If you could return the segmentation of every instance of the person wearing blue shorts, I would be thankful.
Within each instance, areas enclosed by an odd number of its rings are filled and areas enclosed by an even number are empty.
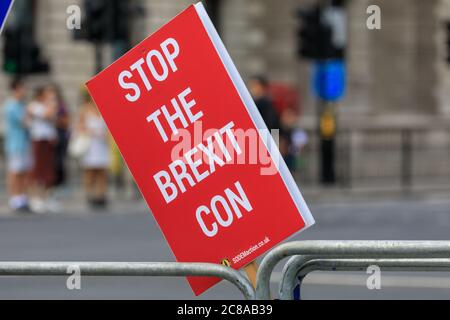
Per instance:
[[[33,163],[32,159],[30,139],[27,128],[27,120],[26,109],[24,101],[25,95],[25,87],[24,83],[20,78],[13,79],[10,86],[11,92],[10,97],[5,101],[4,106],[5,133],[4,144],[6,158],[7,176],[7,182],[10,208],[15,211],[29,211],[28,207],[27,186],[30,173]]]

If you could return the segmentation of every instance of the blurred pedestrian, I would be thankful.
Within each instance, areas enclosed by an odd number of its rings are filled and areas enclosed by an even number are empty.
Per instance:
[[[278,130],[278,138],[279,136],[278,146],[281,154],[290,169],[292,170],[294,162],[291,150],[291,133],[292,129],[290,123],[292,122],[293,114],[288,110],[283,113],[282,117],[277,112],[271,96],[269,92],[269,83],[265,76],[260,75],[252,77],[249,82],[249,89],[252,96],[259,111],[269,130]]]
[[[21,212],[25,211],[29,211],[28,202],[27,190],[29,174],[32,166],[32,161],[30,141],[29,135],[27,129],[26,109],[24,101],[26,91],[24,83],[19,77],[11,81],[10,88],[11,92],[10,96],[6,101],[4,105],[5,133],[5,148],[7,172],[7,182],[9,201],[9,205],[12,210]]]
[[[28,106],[28,112],[30,116],[30,131],[32,143],[34,160],[33,172],[34,188],[34,197],[30,200],[31,209],[38,213],[49,211],[55,211],[54,204],[50,200],[50,189],[54,186],[55,178],[55,150],[57,138],[56,122],[57,110],[57,100],[56,93],[53,87],[49,86],[37,88],[34,99]]]
[[[268,89],[268,81],[265,77],[261,75],[257,75],[250,78],[249,85],[249,90],[260,113],[269,130],[279,129],[279,118],[277,114],[274,106],[269,94]]]
[[[57,103],[56,118],[56,124],[57,140],[55,148],[55,177],[54,186],[57,187],[61,186],[65,184],[67,175],[66,172],[66,162],[68,145],[70,132],[69,131],[70,116],[68,109],[61,91],[58,86],[54,86],[56,94]]]
[[[85,100],[82,106],[76,128],[77,132],[75,135],[89,137],[89,143],[87,149],[81,158],[81,163],[83,170],[84,187],[88,203],[93,209],[100,209],[107,206],[108,173],[108,169],[110,162],[110,151],[108,141],[109,133],[105,124],[94,102],[86,91],[85,96]]]

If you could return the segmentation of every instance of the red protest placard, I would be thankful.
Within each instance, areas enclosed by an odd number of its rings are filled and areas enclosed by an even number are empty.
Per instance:
[[[267,134],[265,125],[240,77],[204,9],[200,3],[188,8],[88,82],[87,86],[112,134],[145,199],[178,261],[223,263],[238,270],[288,237],[314,223],[313,219],[271,136]],[[195,294],[200,294],[219,281],[215,278],[189,277],[189,282]]]

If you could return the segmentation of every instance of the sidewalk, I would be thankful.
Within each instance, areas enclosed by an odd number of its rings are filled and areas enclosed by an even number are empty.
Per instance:
[[[351,189],[339,187],[332,187],[308,186],[301,189],[306,202],[311,206],[319,205],[322,206],[335,206],[351,204],[369,204],[401,201],[399,202],[444,203],[450,203],[449,194],[449,190],[419,189],[415,189],[408,192],[402,192],[392,188],[379,189],[367,188]],[[112,189],[109,196],[109,204],[107,210],[93,210],[87,206],[83,193],[79,188],[69,187],[57,197],[59,203],[61,207],[61,211],[57,213],[48,213],[43,215],[77,215],[102,214],[126,214],[131,211],[148,212],[150,213],[147,205],[140,195],[132,194],[132,191],[128,189],[121,192]],[[7,199],[4,191],[0,191],[0,218],[21,216],[9,210]]]
[[[135,211],[148,210],[148,207],[141,197],[137,198],[136,196],[127,194],[119,194],[113,190],[110,194],[108,201],[109,201],[108,206],[105,210],[93,210],[87,205],[83,193],[79,190],[73,190],[69,188],[62,193],[63,194],[57,196],[57,202],[61,209],[60,212],[39,214],[40,215],[51,215],[55,216],[60,215],[78,215],[101,214],[125,214],[129,212],[131,207]],[[5,193],[1,191],[0,196],[0,218],[26,216],[27,214],[14,213],[8,206],[8,202]]]

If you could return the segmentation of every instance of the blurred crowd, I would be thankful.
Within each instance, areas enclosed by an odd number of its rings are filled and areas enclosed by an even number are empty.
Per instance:
[[[83,89],[81,95],[81,105],[76,114],[72,116],[60,90],[56,84],[49,84],[36,88],[31,95],[23,79],[17,77],[11,81],[9,96],[2,107],[5,129],[4,144],[7,173],[7,184],[9,207],[15,212],[31,212],[36,213],[59,212],[62,208],[56,196],[57,190],[67,183],[68,157],[75,158],[83,171],[83,186],[87,204],[93,209],[105,209],[108,204],[109,171],[116,173],[121,172],[122,161],[118,150],[109,134],[107,127],[87,90]],[[265,76],[254,76],[249,80],[248,87],[261,114],[269,130],[279,130],[274,134],[278,140],[281,153],[290,169],[295,169],[295,155],[306,142],[307,138],[298,139],[299,132],[296,128],[298,114],[292,106],[286,106],[276,98],[290,96],[286,92],[270,85]],[[114,173],[112,178],[119,178],[122,176]],[[121,181],[112,181],[119,185]]]
[[[49,84],[36,88],[29,102],[25,99],[28,95],[26,84],[22,78],[14,78],[10,85],[10,93],[3,107],[5,126],[4,149],[5,147],[7,175],[7,185],[10,209],[19,212],[33,212],[37,213],[59,211],[60,207],[54,196],[55,191],[59,187],[64,185],[67,179],[66,157],[71,150],[78,159],[83,171],[83,183],[88,203],[95,208],[104,208],[107,204],[107,172],[110,162],[110,151],[108,130],[94,104],[87,92],[83,93],[83,102],[75,121],[71,121],[69,110],[57,85]]]

